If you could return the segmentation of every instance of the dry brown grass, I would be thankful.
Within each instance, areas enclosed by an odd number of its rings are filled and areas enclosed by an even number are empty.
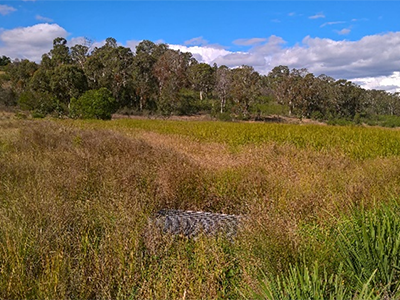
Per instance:
[[[148,131],[129,130],[79,129],[72,123],[45,121],[23,121],[9,120],[0,122],[0,298],[68,298],[91,299],[95,298],[188,299],[242,298],[248,291],[248,285],[256,288],[258,271],[278,272],[297,259],[300,251],[310,251],[300,229],[305,224],[330,224],[350,207],[362,203],[373,205],[374,201],[383,201],[400,193],[400,161],[398,157],[355,160],[338,153],[322,153],[289,145],[265,144],[244,146],[233,150],[225,144],[198,142],[176,135],[165,135]],[[234,244],[226,241],[202,238],[196,241],[148,234],[147,219],[160,208],[174,208],[240,214],[249,218]]]

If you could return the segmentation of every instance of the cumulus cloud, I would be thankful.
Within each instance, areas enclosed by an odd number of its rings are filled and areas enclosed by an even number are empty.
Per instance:
[[[53,40],[58,37],[67,37],[68,33],[65,29],[56,24],[43,23],[27,27],[21,27],[9,30],[3,30],[0,34],[0,52],[12,58],[26,58],[35,61],[40,61],[42,54],[47,53],[52,47]]]
[[[0,14],[4,16],[15,11],[17,10],[13,7],[6,5],[0,5]]]
[[[337,41],[329,39],[305,37],[302,42],[290,47],[286,46],[285,40],[277,36],[271,36],[263,42],[252,46],[248,52],[235,52],[207,47],[189,47],[177,45],[171,45],[171,49],[178,49],[185,52],[192,52],[198,61],[236,67],[244,64],[252,66],[260,73],[266,74],[276,66],[283,65],[293,68],[306,68],[316,75],[325,74],[338,79],[348,79],[366,88],[384,89],[392,92],[400,90],[400,76],[399,72],[400,60],[400,32],[390,32],[383,34],[366,36],[357,41],[351,41],[343,40]]]
[[[400,92],[400,72],[398,71],[397,71],[392,74],[388,76],[369,77],[363,78],[356,78],[352,79],[352,81],[368,89],[382,89],[392,93],[399,92]]]
[[[242,65],[246,65],[256,67],[263,67],[266,65],[266,61],[264,57],[262,56],[249,53],[235,52],[237,53],[231,53],[224,56],[220,56],[215,59],[214,59],[213,63],[215,63],[218,65],[225,65],[232,68],[237,67]]]
[[[169,44],[169,48],[175,50],[179,50],[183,52],[188,52],[192,53],[195,58],[200,62],[203,62],[211,64],[219,57],[223,57],[229,54],[234,53],[218,47],[214,47],[210,45],[204,46],[191,46],[177,45]]]
[[[251,46],[260,44],[268,40],[265,38],[251,38],[249,39],[238,39],[234,41],[233,40],[233,44],[237,45],[246,46]]]
[[[280,51],[274,54],[274,61],[281,63],[290,62],[292,66],[298,68],[305,67],[316,73],[324,73],[337,78],[355,78],[383,76],[387,76],[398,70],[400,63],[400,32],[391,32],[386,34],[366,36],[357,41],[335,41],[330,39],[326,39],[306,37],[301,44],[291,48]]]

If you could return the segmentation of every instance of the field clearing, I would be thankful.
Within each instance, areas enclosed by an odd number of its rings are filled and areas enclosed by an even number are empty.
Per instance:
[[[194,121],[190,122],[157,120],[142,120],[121,119],[110,122],[88,121],[81,123],[94,128],[112,128],[150,131],[162,134],[174,134],[180,136],[185,136],[195,141],[204,142],[213,142],[228,145],[233,150],[246,145],[258,145],[274,143],[278,145],[292,145],[300,149],[308,149],[320,152],[338,152],[343,155],[358,159],[395,156],[400,156],[400,131],[396,129],[389,129],[374,127],[344,126],[340,127],[334,126],[280,124],[270,123],[238,123]]]
[[[344,260],[337,248],[337,228],[345,229],[357,211],[377,211],[382,204],[390,206],[398,202],[400,191],[400,131],[378,128],[301,125],[143,120],[84,121],[59,120],[2,120],[0,126],[0,298],[159,299],[233,299],[267,297],[267,289],[261,283],[264,277],[271,278],[291,273],[292,267],[301,262],[311,270],[316,262],[327,272],[337,275],[346,288],[343,292],[340,286],[326,290],[323,299],[333,290],[344,293],[349,299],[375,288],[374,296],[389,292],[371,279],[375,285],[359,288],[349,273],[338,273],[338,267]],[[246,215],[248,220],[234,242],[203,237],[196,241],[159,235],[148,230],[147,220],[154,212],[163,208],[170,208]],[[395,295],[397,286],[390,287],[390,295]]]

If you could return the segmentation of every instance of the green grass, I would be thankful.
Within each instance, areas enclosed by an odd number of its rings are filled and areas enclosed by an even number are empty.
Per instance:
[[[9,299],[43,298],[114,299],[233,299],[251,298],[291,299],[306,295],[310,298],[359,299],[383,296],[398,297],[398,196],[400,192],[400,158],[395,148],[399,138],[399,131],[372,128],[205,122],[185,122],[149,120],[85,121],[16,120],[8,119],[0,122],[0,298]],[[246,215],[246,221],[234,242],[202,237],[197,240],[188,240],[182,237],[171,238],[152,231],[147,220],[160,208],[174,208]]]
[[[301,126],[286,124],[258,124],[213,122],[195,122],[152,120],[117,120],[106,123],[92,121],[88,123],[80,123],[84,126],[90,126],[104,128],[123,128],[139,130],[154,131],[163,134],[174,134],[188,137],[197,141],[225,143],[234,148],[247,145],[258,145],[272,142],[281,145],[288,144],[303,149],[309,149],[321,152],[338,152],[355,159],[363,159],[396,156],[400,156],[400,131],[381,128],[368,128],[352,126],[343,127],[312,125]]]
[[[355,209],[349,217],[342,217],[330,233],[319,242],[327,244],[333,259],[323,261],[311,260],[311,263],[304,260],[289,266],[287,272],[276,276],[265,275],[261,283],[261,291],[254,296],[261,299],[381,299],[399,299],[400,295],[400,222],[399,205],[396,199],[386,204],[380,205],[369,211]]]

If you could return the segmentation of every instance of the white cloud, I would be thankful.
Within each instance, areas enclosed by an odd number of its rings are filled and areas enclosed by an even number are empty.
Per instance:
[[[141,41],[139,40],[130,40],[126,42],[126,46],[130,48],[134,54],[136,51],[137,44],[138,46]]]
[[[52,47],[53,40],[58,37],[66,37],[68,34],[65,29],[56,24],[50,24],[44,23],[26,27],[21,27],[9,30],[3,30],[0,34],[0,52],[3,54],[12,58],[26,58],[35,61],[40,61],[42,54],[47,53]]]
[[[341,21],[331,21],[333,22],[329,22],[323,23],[320,27],[322,28],[326,26],[329,26],[339,24],[343,24],[347,22]]]
[[[351,31],[352,30],[348,28],[344,28],[341,30],[335,31],[340,35],[348,35]]]
[[[213,61],[219,57],[223,57],[229,54],[234,53],[218,47],[214,47],[210,45],[204,46],[203,47],[197,46],[190,46],[190,47],[182,45],[177,45],[169,44],[169,48],[175,50],[179,50],[183,52],[191,52],[196,59],[201,62],[209,63],[209,64],[213,63]]]
[[[184,42],[184,45],[189,46],[198,46],[207,45],[208,43],[207,39],[206,41],[201,35],[200,37],[196,37],[191,39]]]
[[[400,72],[397,71],[392,74],[388,76],[369,77],[363,78],[356,78],[352,79],[352,81],[368,89],[382,89],[392,93],[399,92],[400,92]]]
[[[215,59],[214,59],[213,63],[217,63],[217,65],[225,65],[232,68],[237,67],[242,65],[246,65],[256,67],[263,67],[266,65],[266,61],[264,57],[250,53],[237,52],[235,53],[231,53],[224,56],[220,56]]]
[[[13,7],[6,5],[0,5],[0,14],[4,16],[15,11],[17,10]]]
[[[254,46],[247,52],[235,52],[207,47],[188,47],[177,45],[171,45],[171,49],[178,49],[185,52],[192,52],[197,59],[202,62],[223,64],[233,68],[244,64],[253,66],[258,71],[263,74],[267,74],[274,66],[285,65],[291,68],[306,68],[316,75],[325,74],[338,79],[348,79],[366,88],[384,89],[392,92],[400,90],[400,77],[399,73],[400,59],[400,32],[389,32],[389,33],[367,36],[357,41],[336,41],[331,39],[313,38],[308,36],[304,38],[302,42],[291,47],[287,47],[284,40],[277,36],[271,36],[263,43]]]
[[[234,43],[232,44],[244,46],[248,46],[257,45],[266,41],[268,39],[264,38],[252,38],[248,39],[238,39],[232,42]]]
[[[54,21],[50,18],[45,17],[40,15],[36,15],[35,18],[36,20],[49,23],[53,22]]]
[[[309,15],[309,19],[314,19],[325,18],[325,15],[321,12],[314,15],[310,16]]]

